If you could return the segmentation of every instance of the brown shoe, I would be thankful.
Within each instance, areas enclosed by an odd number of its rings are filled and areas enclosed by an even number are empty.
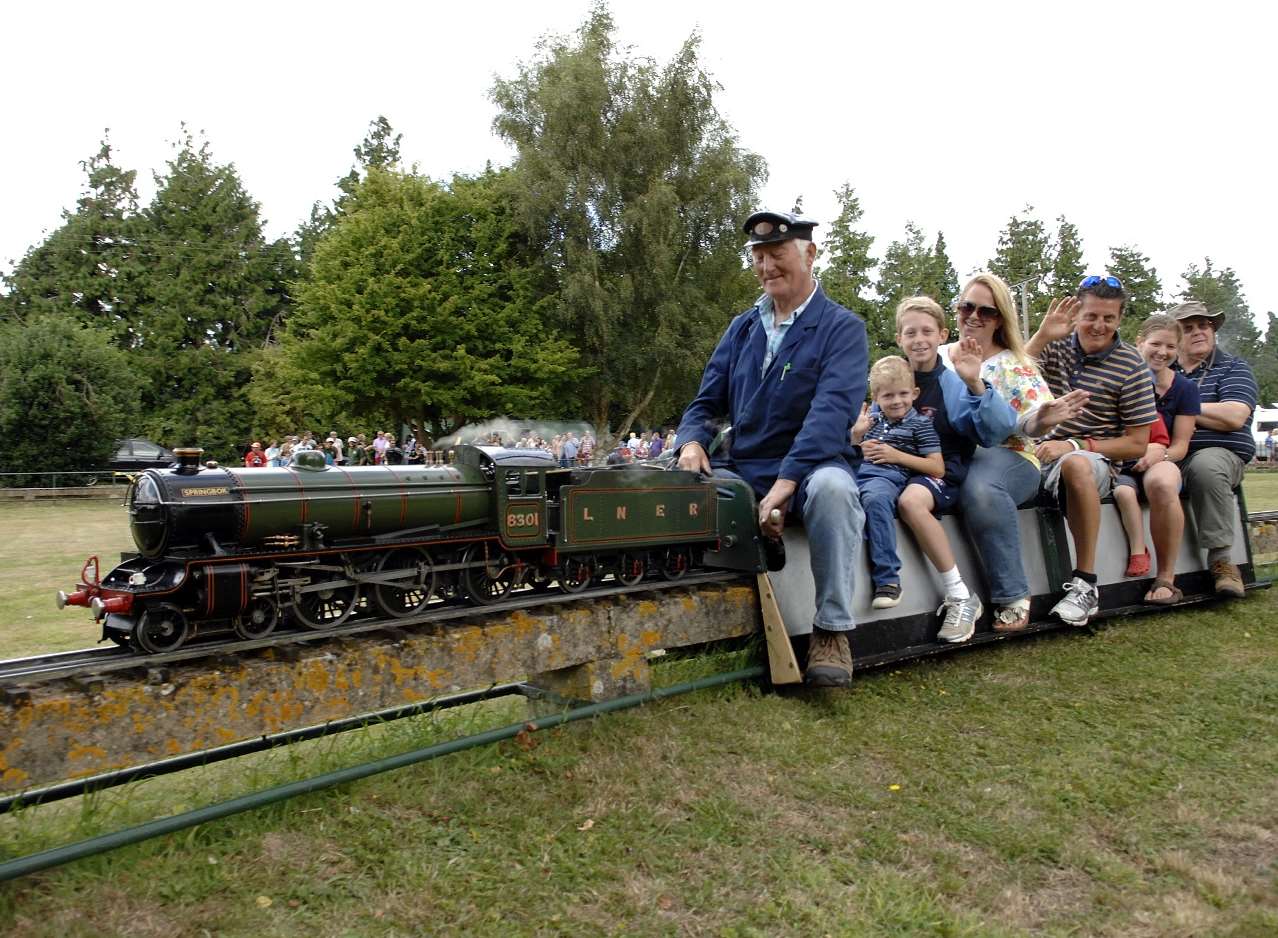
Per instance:
[[[1245,597],[1245,589],[1238,566],[1223,560],[1212,563],[1210,568],[1214,581],[1214,589],[1217,595],[1238,598]]]
[[[813,687],[850,687],[853,670],[853,661],[846,632],[829,631],[814,627],[809,647],[808,662],[804,677],[807,685]]]

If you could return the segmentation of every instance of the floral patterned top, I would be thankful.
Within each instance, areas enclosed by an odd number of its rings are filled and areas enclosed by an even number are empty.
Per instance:
[[[1011,350],[1005,349],[983,361],[981,375],[1011,406],[1017,415],[1016,431],[1002,444],[1024,457],[1037,467],[1041,465],[1034,454],[1035,444],[1034,439],[1024,433],[1025,426],[1040,405],[1054,399],[1045,380],[1035,366],[1023,364]],[[947,367],[952,368],[949,355],[952,344],[939,347],[938,352]]]

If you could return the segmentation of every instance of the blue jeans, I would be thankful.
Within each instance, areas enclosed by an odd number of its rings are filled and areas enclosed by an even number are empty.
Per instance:
[[[1023,565],[1017,513],[1018,505],[1035,497],[1040,485],[1040,472],[1028,459],[1005,447],[977,447],[960,492],[960,503],[968,532],[981,558],[994,604],[1004,605],[1029,596],[1029,586]]]
[[[850,631],[856,626],[852,616],[855,556],[857,545],[861,539],[865,519],[855,479],[844,462],[820,464],[802,480],[789,511],[800,513],[809,540],[811,569],[815,586],[816,610],[813,626],[828,631]],[[714,470],[714,474],[722,477],[741,478],[737,473],[721,467]]]
[[[875,586],[900,585],[900,563],[897,547],[895,518],[897,501],[908,481],[899,473],[875,472],[873,464],[866,463],[858,470],[857,479],[866,521],[868,548],[871,567],[871,578]]]

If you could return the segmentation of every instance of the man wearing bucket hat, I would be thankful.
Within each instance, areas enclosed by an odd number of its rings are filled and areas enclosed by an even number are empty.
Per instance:
[[[706,367],[698,394],[683,415],[677,432],[679,468],[744,478],[759,496],[759,522],[766,535],[780,536],[786,517],[802,520],[807,530],[817,603],[805,679],[812,686],[847,687],[853,672],[848,640],[852,627],[853,563],[865,520],[851,468],[856,456],[850,444],[850,428],[865,397],[869,361],[865,324],[855,315],[826,297],[811,273],[816,251],[811,235],[817,222],[793,213],[760,211],[749,216],[744,225],[753,268],[764,292],[753,307],[732,320]],[[733,428],[729,449],[709,455],[711,441],[725,423]],[[773,510],[779,510],[780,521],[772,521]]]
[[[1258,387],[1249,363],[1220,349],[1216,334],[1226,318],[1223,312],[1212,313],[1199,301],[1184,302],[1166,311],[1181,324],[1183,332],[1178,362],[1174,366],[1198,386],[1203,405],[1181,469],[1194,516],[1199,543],[1207,549],[1207,559],[1218,596],[1243,597],[1244,587],[1239,568],[1230,561],[1237,509],[1233,493],[1242,480],[1245,464],[1255,456],[1255,443],[1249,429],[1258,398]]]

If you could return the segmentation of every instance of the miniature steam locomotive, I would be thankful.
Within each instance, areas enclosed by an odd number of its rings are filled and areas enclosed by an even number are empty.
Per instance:
[[[604,575],[630,586],[655,573],[674,580],[701,566],[755,572],[766,568],[767,556],[757,522],[755,497],[746,483],[642,465],[560,469],[550,455],[539,451],[463,446],[449,465],[327,467],[318,453],[303,453],[293,467],[273,469],[202,468],[200,449],[178,450],[175,468],[146,470],[135,479],[126,501],[137,551],[102,577],[96,556],[85,563],[78,590],[58,597],[59,605],[88,606],[102,623],[103,637],[150,655],[175,650],[202,632],[228,629],[241,639],[264,639],[284,620],[315,630],[334,628],[353,615],[380,615],[392,620],[417,616],[438,600],[491,604],[524,587],[579,592]]]

